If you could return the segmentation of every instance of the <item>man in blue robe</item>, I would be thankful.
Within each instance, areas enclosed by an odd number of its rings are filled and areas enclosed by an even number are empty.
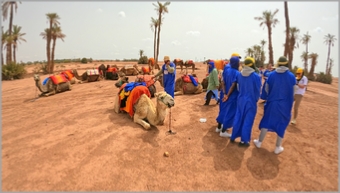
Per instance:
[[[175,86],[176,68],[174,63],[170,61],[170,57],[169,56],[165,56],[164,59],[164,64],[160,70],[154,77],[157,77],[163,74],[163,84],[165,92],[170,95],[174,98]]]
[[[290,72],[288,66],[288,60],[283,56],[278,59],[278,66],[275,71],[270,74],[268,78],[267,83],[266,90],[268,93],[267,101],[264,106],[264,114],[262,120],[260,121],[259,128],[261,131],[258,139],[256,139],[253,141],[256,147],[260,148],[263,141],[267,132],[268,131],[277,133],[276,147],[274,151],[275,155],[281,153],[284,149],[281,145],[286,129],[289,124],[291,117],[291,113],[294,100],[294,86],[296,83],[296,79],[293,73]]]
[[[230,137],[231,135],[226,132],[226,130],[232,127],[237,107],[237,99],[239,92],[236,87],[236,82],[237,76],[241,73],[238,71],[239,67],[239,61],[240,61],[239,57],[232,57],[230,60],[230,66],[223,75],[224,86],[223,89],[226,94],[224,96],[222,100],[223,105],[224,103],[223,115],[224,115],[222,123],[223,127],[221,131],[220,132],[220,136],[223,137]]]
[[[270,73],[272,72],[274,68],[273,69],[272,64],[268,64],[268,67],[263,73],[264,82],[262,88],[260,98],[260,99],[264,100],[260,103],[265,103],[267,99],[267,93],[265,89],[267,81],[268,78]]]
[[[259,99],[260,95],[261,83],[261,79],[259,75],[255,71],[255,60],[250,57],[245,59],[243,68],[241,72],[237,77],[237,85],[239,92],[237,100],[237,108],[234,120],[233,125],[232,133],[230,141],[235,143],[235,138],[241,137],[240,146],[248,146],[251,138],[251,134],[252,128],[257,111],[257,103]]]

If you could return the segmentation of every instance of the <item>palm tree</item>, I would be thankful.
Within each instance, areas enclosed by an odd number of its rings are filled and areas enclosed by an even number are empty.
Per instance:
[[[247,56],[253,57],[254,50],[252,48],[248,48],[245,52]]]
[[[157,44],[157,49],[155,61],[155,65],[159,68],[158,63],[159,49],[160,39],[160,35],[162,20],[163,19],[162,16],[163,15],[166,13],[168,13],[168,7],[170,4],[170,2],[166,2],[163,4],[158,1],[157,0],[157,4],[153,4],[155,7],[156,12],[157,10],[158,16],[158,25],[159,23],[158,27]]]
[[[286,38],[285,43],[284,56],[287,57],[289,53],[289,49],[290,47],[289,42],[290,32],[289,28],[290,30],[290,24],[288,10],[288,5],[287,1],[284,1],[285,18],[286,24]]]
[[[279,10],[277,9],[273,12],[269,11],[265,11],[263,12],[261,17],[256,17],[253,19],[260,21],[260,26],[266,25],[265,26],[267,27],[268,31],[268,40],[269,58],[269,63],[274,63],[273,58],[272,36],[272,27],[276,27],[274,26],[279,23],[278,19],[275,18],[275,16]]]
[[[23,41],[26,42],[26,40],[22,37],[27,34],[25,33],[21,33],[21,28],[22,30],[21,26],[13,25],[13,35],[12,33],[13,41],[13,60],[15,64],[16,62],[16,56],[17,42]]]
[[[325,73],[326,72],[327,75],[329,70],[329,66],[330,52],[331,46],[334,46],[334,42],[337,40],[334,35],[328,34],[327,35],[326,34],[324,38],[325,40],[324,42],[327,46],[328,44],[328,53],[327,58],[326,69]]]
[[[329,62],[328,74],[331,74],[332,68],[334,64],[334,60],[332,59],[330,59]]]
[[[140,59],[141,57],[142,59],[144,52],[144,50],[139,50]]]
[[[267,42],[263,39],[262,41],[261,39],[261,43],[260,41],[262,51],[264,51],[264,46]]]
[[[15,1],[7,1],[2,3],[2,10],[3,20],[5,21],[8,17],[8,10],[9,12],[10,17],[9,20],[9,25],[8,36],[12,36],[12,32],[13,18],[13,10],[14,8],[16,13],[18,7],[18,3]],[[11,61],[12,63],[12,44],[7,44],[7,51],[6,58],[6,62],[8,65]],[[20,2],[19,2],[20,4],[22,3]]]
[[[66,35],[62,33],[61,27],[56,24],[53,25],[51,36],[52,34],[52,39],[53,43],[52,44],[51,61],[51,66],[49,70],[51,71],[49,72],[53,72],[54,68],[54,61],[55,51],[56,41],[57,39],[61,39],[63,42]]]
[[[298,33],[301,31],[299,29],[295,27],[291,27],[290,30],[289,44],[288,55],[289,64],[288,65],[289,69],[292,69],[293,55],[294,49],[299,47],[298,41],[299,37]]]
[[[311,65],[311,66],[308,77],[310,77],[308,78],[314,80],[314,73],[315,67],[317,63],[318,54],[316,53],[312,53],[308,55],[308,59],[309,58],[312,60]]]
[[[2,65],[4,65],[4,61],[3,52],[4,46],[6,42],[8,37],[9,37],[8,32],[9,31],[4,32],[3,29],[3,25],[2,28],[2,39],[1,43],[2,41],[1,52],[1,59]]]
[[[305,54],[308,56],[308,45],[311,39],[311,37],[308,33],[308,32],[305,34],[304,34],[301,40],[301,43],[305,45],[306,45],[306,49]],[[304,70],[306,71],[308,68],[308,58],[309,57],[304,57]]]
[[[45,28],[44,32],[42,32],[41,31],[40,36],[42,36],[43,39],[47,40],[50,33],[50,29],[49,28]],[[49,69],[48,62],[46,66],[44,66],[44,71],[45,73],[49,73]],[[47,58],[48,56],[48,60],[50,60],[50,53],[49,49],[47,49],[48,53]]]
[[[57,13],[47,13],[46,16],[50,26],[48,31],[45,30],[45,32],[47,32],[46,36],[47,44],[46,50],[47,52],[47,68],[49,73],[53,73],[50,71],[51,67],[51,50],[52,30],[53,25],[55,24],[59,25],[60,24],[58,20],[60,19],[60,18]]]
[[[152,31],[154,31],[154,60],[156,57],[156,42],[157,30],[159,23],[158,19],[156,19],[152,17],[151,18],[151,22],[150,26]]]
[[[308,63],[305,61],[308,60],[308,54],[305,50],[304,52],[302,52],[301,56],[300,56],[303,62],[304,61],[305,62],[304,71],[305,72],[307,73],[308,69]]]

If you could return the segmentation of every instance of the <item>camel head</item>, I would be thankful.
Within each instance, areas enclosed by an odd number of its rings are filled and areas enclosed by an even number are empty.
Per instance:
[[[38,74],[34,74],[34,77],[33,77],[35,81],[40,81],[40,76]]]
[[[174,98],[170,95],[165,92],[166,91],[160,91],[162,92],[155,93],[155,96],[160,103],[158,104],[164,105],[166,107],[170,108],[174,106],[175,105]]]

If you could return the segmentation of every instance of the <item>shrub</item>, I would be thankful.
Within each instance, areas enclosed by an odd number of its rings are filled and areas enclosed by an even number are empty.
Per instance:
[[[25,65],[23,65],[12,63],[5,65],[2,66],[2,80],[6,80],[19,79],[23,78],[23,74],[24,76],[27,72],[24,66]]]
[[[86,58],[82,58],[81,61],[81,63],[86,64],[88,62]]]
[[[138,64],[148,64],[148,57],[146,56],[141,57],[138,61]]]
[[[330,74],[326,74],[322,72],[320,72],[316,79],[317,82],[319,82],[327,84],[331,84],[332,82],[332,75]]]

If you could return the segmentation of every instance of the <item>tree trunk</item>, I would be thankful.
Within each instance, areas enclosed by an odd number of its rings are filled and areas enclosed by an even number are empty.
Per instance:
[[[309,74],[309,77],[314,77],[314,72],[316,63],[316,59],[312,58],[312,62],[311,67]]]
[[[2,49],[3,45],[1,48],[1,61],[3,66],[4,64],[4,60],[3,51],[3,47]]]
[[[13,47],[13,60],[16,65],[16,42],[14,42]]]
[[[271,40],[272,31],[271,26],[267,26],[268,30],[268,40],[269,56],[269,62],[270,64],[274,64],[273,59],[273,54],[272,39]]]
[[[158,28],[157,43],[157,49],[155,62],[155,66],[159,71],[160,69],[160,68],[158,64],[159,49],[160,39],[161,24],[162,22],[161,17],[161,13],[159,13],[159,20],[158,18],[159,23]]]
[[[12,43],[13,42],[7,44],[7,56],[6,61],[7,59],[7,64],[11,63],[12,61]],[[10,10],[10,14],[9,29],[9,37],[13,36],[12,35],[12,31],[13,15],[13,4],[11,1]]]
[[[304,58],[305,63],[304,66],[305,64],[304,69],[306,72],[308,69],[308,57],[307,59],[308,53],[308,43],[307,41],[306,48],[306,55],[307,55],[305,59]]]
[[[56,42],[56,38],[57,37],[53,38],[53,41],[51,55],[51,64],[50,69],[49,69],[52,74],[54,70],[54,57]]]
[[[156,42],[157,32],[157,28],[155,25],[154,39],[154,59],[156,59]]]
[[[328,52],[326,65],[326,69],[325,73],[328,74],[329,63],[330,53],[331,43],[329,40],[328,44],[329,42],[328,47]]]
[[[288,6],[287,1],[284,1],[285,12],[286,28],[286,38],[285,43],[284,56],[287,57],[289,52],[289,40],[290,26],[289,17],[288,10]]]
[[[52,21],[50,18],[50,26],[49,31],[47,37],[47,61],[48,59],[47,64],[48,65],[47,68],[49,73],[51,74],[52,72],[50,71],[52,63],[51,65],[51,48],[52,32]]]

